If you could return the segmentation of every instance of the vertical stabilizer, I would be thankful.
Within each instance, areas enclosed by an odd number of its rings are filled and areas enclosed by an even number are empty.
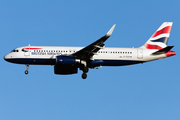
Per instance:
[[[156,31],[149,39],[141,48],[152,49],[157,49],[159,50],[166,47],[167,45],[168,40],[170,35],[171,28],[173,23],[171,22],[164,22]]]

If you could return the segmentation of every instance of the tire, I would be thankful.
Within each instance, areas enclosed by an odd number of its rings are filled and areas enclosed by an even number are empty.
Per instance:
[[[87,74],[85,73],[83,73],[82,76],[83,79],[86,79],[87,78]]]
[[[25,72],[26,75],[29,73],[27,69]]]

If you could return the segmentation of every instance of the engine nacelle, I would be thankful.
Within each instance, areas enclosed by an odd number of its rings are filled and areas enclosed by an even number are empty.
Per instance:
[[[65,75],[70,74],[76,74],[78,72],[78,68],[76,66],[66,65],[55,65],[54,68],[54,73],[57,74]]]
[[[62,56],[57,56],[56,59],[56,64],[61,65],[72,65],[77,63],[79,61],[74,58],[75,57],[66,56],[60,55]]]

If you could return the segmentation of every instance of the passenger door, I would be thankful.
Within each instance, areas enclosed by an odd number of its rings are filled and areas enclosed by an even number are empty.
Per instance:
[[[30,47],[28,48],[24,48],[24,56],[30,56]]]
[[[143,59],[143,49],[139,48],[137,50],[137,58],[139,59]]]

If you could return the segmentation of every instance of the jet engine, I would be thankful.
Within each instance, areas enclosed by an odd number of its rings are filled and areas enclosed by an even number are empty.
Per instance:
[[[63,74],[61,75],[66,74],[76,74],[78,72],[78,68],[77,66],[78,64],[76,63],[80,62],[76,59],[74,57],[61,55],[62,56],[57,56],[56,59],[56,65],[54,67],[54,73],[57,74]]]
[[[62,56],[57,56],[56,59],[56,64],[59,65],[71,65],[75,64],[79,62],[80,61],[74,58],[75,57],[60,55]]]
[[[70,74],[76,74],[78,72],[78,68],[76,66],[64,65],[60,66],[62,65],[55,65],[54,68],[54,73],[57,74],[65,75]]]

